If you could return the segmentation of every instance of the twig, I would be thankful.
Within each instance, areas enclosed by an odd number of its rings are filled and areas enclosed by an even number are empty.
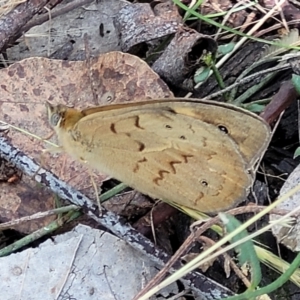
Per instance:
[[[291,103],[297,99],[298,95],[297,91],[295,90],[294,85],[290,82],[292,81],[287,81],[282,84],[279,90],[273,97],[270,103],[260,115],[263,119],[265,119],[267,123],[272,124],[278,117],[282,111],[288,107]]]
[[[276,72],[288,69],[290,68],[290,64],[288,63],[285,64],[279,67],[278,66],[274,67],[264,70],[258,72],[254,74],[252,74],[242,79],[227,87],[204,98],[201,100],[207,100],[215,98],[225,93],[242,84],[246,83],[255,79],[258,77],[269,73]]]
[[[77,210],[81,209],[77,206],[75,205],[69,205],[59,208],[58,208],[43,212],[39,212],[30,216],[27,216],[14,220],[4,223],[0,224],[0,230],[3,230],[14,227],[14,226],[19,225],[22,223],[37,219],[38,219],[56,214],[59,214],[67,212],[71,210]]]
[[[9,40],[13,37],[15,41],[17,35],[19,34],[23,26],[38,12],[46,5],[51,1],[49,0],[29,0],[19,5],[14,9],[3,17],[0,21],[0,53],[7,47]]]

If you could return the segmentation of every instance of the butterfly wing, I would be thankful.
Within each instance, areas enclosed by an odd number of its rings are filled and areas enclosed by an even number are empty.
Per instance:
[[[217,127],[192,116],[180,112],[176,106],[163,103],[155,106],[151,105],[145,105],[136,109],[120,108],[116,111],[109,111],[93,113],[81,119],[72,130],[68,145],[63,145],[68,153],[67,147],[71,147],[81,149],[77,155],[81,159],[86,160],[93,167],[108,174],[147,195],[163,200],[177,203],[204,212],[213,212],[228,209],[244,199],[248,193],[247,189],[252,185],[253,179],[247,168],[248,164],[244,159],[235,142]]]

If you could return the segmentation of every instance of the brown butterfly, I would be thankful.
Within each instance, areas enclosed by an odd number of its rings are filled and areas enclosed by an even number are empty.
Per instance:
[[[47,104],[49,121],[58,136],[59,141],[63,149],[77,160],[86,161],[91,167],[103,172],[125,183],[131,187],[149,196],[174,204],[178,204],[189,208],[208,213],[221,211],[231,208],[245,199],[254,180],[254,166],[266,149],[270,139],[270,128],[264,120],[252,113],[234,106],[218,102],[193,99],[177,98],[175,99],[163,99],[90,108],[79,110],[62,105],[55,106]]]

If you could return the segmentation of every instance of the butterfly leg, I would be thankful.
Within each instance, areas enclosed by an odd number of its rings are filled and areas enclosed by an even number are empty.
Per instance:
[[[89,173],[92,185],[95,191],[97,204],[99,211],[99,216],[103,215],[102,214],[102,208],[100,198],[100,196],[99,196],[101,192],[98,188],[93,177],[93,172],[91,168],[88,164],[84,159],[80,159],[80,161],[86,165]]]
[[[45,162],[45,154],[49,152],[50,153],[58,153],[63,152],[63,148],[62,147],[54,146],[50,146],[49,148],[45,149],[43,149],[41,154],[40,155],[40,161],[41,161],[40,165],[41,165],[35,172],[31,177],[33,180],[38,173],[42,167],[46,165]]]
[[[102,214],[102,208],[100,198],[100,196],[99,196],[101,192],[98,188],[93,177],[93,173],[90,167],[88,167],[88,171],[91,179],[91,182],[95,191],[97,204],[99,209],[99,216],[103,215]]]

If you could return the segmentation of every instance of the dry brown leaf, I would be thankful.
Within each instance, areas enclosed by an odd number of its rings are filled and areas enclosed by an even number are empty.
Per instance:
[[[28,179],[20,181],[16,184],[12,183],[0,183],[1,190],[0,197],[0,222],[6,222],[30,215],[36,212],[46,211],[54,208],[54,201],[52,193],[43,188],[33,181]],[[26,222],[15,226],[12,228],[23,233],[30,233],[46,225],[53,220],[56,216],[50,216],[44,218]]]
[[[153,98],[165,98],[173,96],[165,83],[151,69],[148,65],[137,57],[119,52],[111,52],[87,61],[68,61],[52,60],[44,58],[32,58],[21,61],[12,65],[8,68],[0,70],[1,81],[0,90],[1,97],[0,102],[0,120],[21,128],[38,136],[47,137],[51,131],[46,115],[45,102],[60,103],[81,108],[112,103],[117,103],[129,101],[140,101]],[[85,167],[81,164],[73,161],[66,155],[58,154],[54,155],[47,154],[44,160],[47,168],[51,170],[73,186],[87,194],[86,188],[90,188],[90,194],[94,199],[94,191],[91,187],[91,182]],[[39,161],[41,160],[41,151],[45,148],[45,144],[25,134],[11,129],[8,135],[12,143],[24,152]],[[98,174],[97,183],[101,182],[106,177]]]

